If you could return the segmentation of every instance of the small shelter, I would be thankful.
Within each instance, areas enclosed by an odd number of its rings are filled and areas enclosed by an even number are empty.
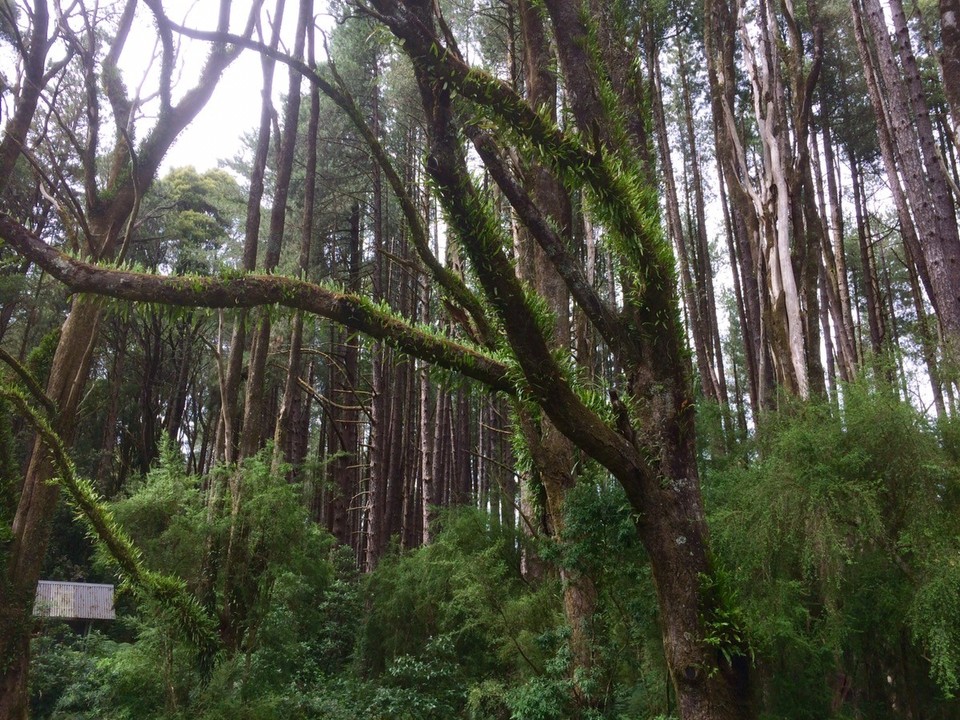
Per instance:
[[[114,586],[110,584],[98,584],[41,580],[38,584],[33,611],[34,616],[86,621],[95,620],[112,620],[116,617],[113,602]]]

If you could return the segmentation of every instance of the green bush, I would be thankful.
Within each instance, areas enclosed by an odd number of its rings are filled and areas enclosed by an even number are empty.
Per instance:
[[[890,710],[889,694],[915,698],[911,712],[930,713],[942,707],[943,697],[956,689],[960,659],[960,572],[960,516],[957,503],[958,471],[955,455],[926,419],[888,390],[863,383],[843,387],[843,409],[815,401],[763,419],[746,463],[708,472],[705,479],[710,524],[718,561],[734,585],[751,646],[758,650],[758,671],[768,709],[778,718],[816,718],[857,708],[875,718]],[[849,707],[836,708],[839,686],[854,688],[843,696]]]

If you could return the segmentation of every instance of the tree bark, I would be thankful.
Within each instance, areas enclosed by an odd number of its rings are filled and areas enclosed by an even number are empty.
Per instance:
[[[825,167],[827,191],[830,205],[830,225],[833,234],[832,243],[829,239],[824,243],[823,252],[826,274],[825,289],[829,298],[829,305],[838,339],[841,377],[848,382],[853,379],[857,366],[847,269],[841,201],[837,183],[837,171],[833,144],[829,123],[823,119],[823,151]]]
[[[939,0],[939,6],[942,50],[941,61],[944,91],[949,105],[953,128],[954,143],[960,141],[958,134],[960,130],[960,0]]]
[[[46,0],[35,0],[31,13],[32,25],[26,50],[26,57],[22,58],[23,72],[13,114],[4,129],[4,136],[0,144],[0,195],[4,192],[14,175],[14,168],[19,158],[36,111],[40,96],[46,83],[46,60],[49,44],[47,36],[49,20],[49,12]],[[8,6],[12,12],[14,6]]]
[[[706,7],[705,46],[719,161],[736,213],[734,229],[743,246],[740,253],[745,296],[749,303],[754,302],[748,284],[752,275],[756,278],[759,343],[757,348],[758,394],[762,410],[772,402],[774,381],[770,360],[778,383],[793,393],[803,396],[808,392],[807,361],[799,296],[790,252],[791,212],[787,172],[788,158],[785,134],[784,88],[780,75],[778,44],[773,41],[769,4],[764,1],[759,9],[758,32],[754,36],[746,27],[740,2],[736,13],[727,0],[708,0]],[[735,40],[739,31],[751,80],[754,113],[761,142],[761,165],[754,173],[748,165],[746,153],[734,115],[736,79],[734,67]],[[750,178],[758,175],[757,188]]]
[[[951,359],[957,354],[960,341],[960,238],[951,194],[942,166],[936,156],[928,109],[919,84],[919,78],[908,40],[903,34],[902,8],[895,2],[891,8],[904,67],[902,72],[895,59],[882,8],[877,0],[853,0],[851,4],[861,57],[865,65],[873,65],[865,30],[869,28],[877,58],[878,73],[886,92],[881,93],[874,80],[871,98],[879,124],[887,123],[891,139],[900,162],[893,169],[901,168],[906,192],[917,227],[919,243],[943,334],[947,354]]]

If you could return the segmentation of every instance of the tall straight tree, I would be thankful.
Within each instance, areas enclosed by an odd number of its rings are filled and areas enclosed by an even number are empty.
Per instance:
[[[871,87],[871,99],[878,122],[889,135],[893,163],[887,162],[888,172],[899,173],[910,212],[915,222],[919,247],[914,261],[922,265],[929,280],[929,290],[942,330],[951,367],[955,367],[960,339],[960,240],[955,204],[944,168],[938,154],[928,104],[920,78],[901,2],[894,0],[888,5],[896,37],[896,52],[888,28],[885,13],[878,0],[852,0],[851,5],[857,36],[858,47]]]
[[[953,125],[953,139],[955,143],[960,142],[960,2],[956,0],[940,0],[939,4],[942,51],[941,60],[944,89],[949,106]]]
[[[262,86],[259,123],[250,173],[245,222],[241,269],[249,273],[256,269],[260,238],[260,230],[266,169],[270,147],[271,127],[274,111],[272,95],[276,62],[268,53],[261,57]],[[248,312],[241,309],[235,318],[228,359],[220,372],[221,398],[221,414],[217,445],[218,458],[231,465],[237,461],[242,427],[239,421],[239,397],[244,356],[247,344]],[[274,50],[279,45],[284,0],[277,0],[269,43]]]
[[[287,374],[274,435],[275,451],[287,462],[297,467],[305,460],[306,450],[305,438],[299,438],[291,430],[299,414],[303,412],[302,401],[303,394],[299,385],[302,368],[303,313],[298,311],[293,317],[291,330]],[[317,135],[319,127],[320,103],[320,93],[316,85],[311,85],[308,121],[306,132],[306,148],[304,190],[300,228],[300,246],[297,265],[299,278],[306,279],[309,270],[314,228],[314,213],[316,194],[317,152]],[[315,66],[315,29],[312,23],[306,28],[309,65]],[[312,3],[303,3],[309,6],[312,12]]]
[[[787,37],[783,37],[773,0],[760,0],[755,8],[740,0],[733,5],[725,0],[711,0],[707,3],[705,41],[714,116],[718,128],[720,161],[737,211],[748,236],[761,284],[762,327],[775,367],[778,384],[802,398],[822,388],[823,381],[819,358],[819,339],[817,299],[818,267],[823,227],[813,202],[807,146],[812,91],[819,72],[821,44],[816,26],[814,30],[813,56],[807,69],[803,40],[791,2],[782,4]],[[759,160],[754,169],[748,163],[750,153],[736,119],[735,95],[737,80],[734,57],[738,37],[752,91],[753,119],[758,130]]]

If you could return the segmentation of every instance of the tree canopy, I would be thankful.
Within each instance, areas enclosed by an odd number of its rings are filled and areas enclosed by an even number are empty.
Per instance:
[[[371,0],[367,2],[220,2],[214,26],[199,26],[159,0],[69,4],[40,0],[0,5],[0,40],[16,61],[2,87],[5,130],[0,145],[0,559],[0,717],[226,717],[540,718],[955,717],[959,670],[956,400],[960,340],[960,267],[956,7],[853,0],[850,5],[708,0],[701,6],[590,0]],[[160,169],[177,136],[208,108],[221,76],[241,54],[260,59],[261,106],[239,153],[216,170]],[[35,635],[31,609],[37,580],[52,573],[69,580],[119,578],[124,622],[81,639],[51,627]],[[130,73],[131,42],[150,23],[157,42],[143,78]]]

